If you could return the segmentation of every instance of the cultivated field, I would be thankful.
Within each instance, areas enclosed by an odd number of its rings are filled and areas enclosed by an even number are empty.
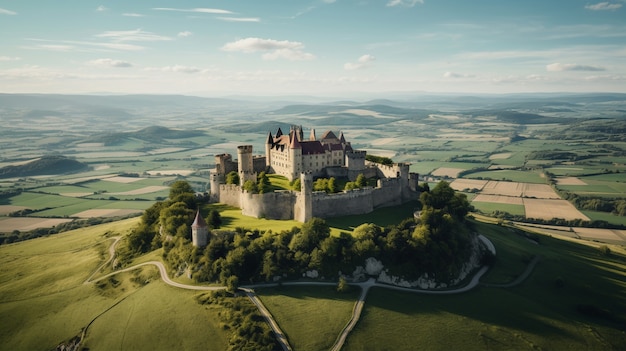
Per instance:
[[[478,194],[473,200],[473,202],[485,202],[501,204],[523,205],[523,198],[519,197],[515,197],[509,196],[498,195]]]
[[[464,169],[452,168],[444,167],[440,167],[430,173],[434,176],[443,177],[456,178],[460,172],[464,171]]]
[[[539,199],[525,198],[523,200],[527,219],[528,218],[536,218],[549,220],[553,218],[559,218],[567,220],[583,219],[588,221],[589,218],[576,209],[571,203],[565,200],[545,199]]]
[[[63,223],[70,222],[73,220],[71,219],[53,218],[45,218],[23,217],[9,217],[7,218],[0,218],[0,233],[9,233],[15,230],[22,231],[28,231],[33,230],[39,228],[51,228]]]

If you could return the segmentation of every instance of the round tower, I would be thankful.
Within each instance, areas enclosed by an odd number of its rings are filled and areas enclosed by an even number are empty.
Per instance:
[[[220,174],[219,174],[217,170],[211,170],[210,173],[210,201],[213,202],[219,202],[220,194],[220,186],[222,183],[222,178]]]
[[[300,208],[298,212],[300,217],[295,219],[303,223],[309,221],[313,216],[312,200],[313,180],[313,176],[312,172],[304,172],[300,174],[301,187],[299,203]]]
[[[292,137],[289,150],[290,174],[290,180],[294,179],[303,171],[302,160],[302,147],[300,143],[297,138],[296,133],[292,133]]]
[[[243,145],[237,147],[238,157],[238,170],[240,178],[240,185],[242,185],[248,180],[252,180],[256,182],[256,175],[254,174],[253,161],[252,151],[253,149],[252,145]]]
[[[198,210],[195,217],[194,221],[191,226],[192,234],[192,245],[199,247],[203,247],[207,245],[208,241],[208,226],[205,221],[202,217],[199,210]]]
[[[273,142],[273,137],[271,132],[269,132],[267,137],[265,146],[266,160],[266,168],[271,169],[272,162],[271,155],[271,151],[274,141]]]

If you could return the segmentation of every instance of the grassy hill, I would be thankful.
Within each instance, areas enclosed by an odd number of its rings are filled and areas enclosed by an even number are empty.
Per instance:
[[[43,157],[22,165],[11,165],[0,168],[0,178],[4,178],[23,177],[41,175],[64,174],[86,170],[88,166],[75,160],[62,156],[43,156]]]
[[[611,246],[611,252],[577,242],[569,242],[541,236],[537,245],[521,234],[503,227],[478,223],[475,229],[492,240],[498,253],[496,263],[481,281],[492,284],[512,282],[526,267],[531,258],[538,254],[541,258],[530,277],[520,285],[508,288],[482,286],[468,293],[450,296],[427,296],[375,288],[368,295],[363,315],[356,328],[348,337],[344,350],[381,349],[407,350],[426,345],[428,349],[455,349],[478,350],[522,349],[619,350],[626,342],[625,326],[626,298],[622,293],[626,287],[626,256],[623,248]],[[219,324],[218,314],[227,310],[197,304],[194,300],[196,293],[170,287],[162,283],[152,268],[121,274],[95,285],[82,283],[107,257],[106,249],[112,241],[109,237],[127,234],[138,219],[130,219],[0,247],[0,263],[4,269],[0,272],[0,350],[48,350],[79,333],[81,329],[96,317],[88,332],[85,346],[95,350],[117,348],[144,350],[181,347],[191,349],[224,350],[228,341],[226,333]],[[326,289],[283,288],[258,291],[290,338],[291,344],[305,349],[333,343],[319,340],[317,333],[302,333],[301,330],[323,330],[327,338],[335,338],[347,319],[355,294],[342,295]],[[137,261],[157,260],[161,253],[155,252]],[[330,314],[316,312],[330,309],[341,308]]]

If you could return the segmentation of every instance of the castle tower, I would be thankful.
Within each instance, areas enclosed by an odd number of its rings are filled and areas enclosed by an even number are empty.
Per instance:
[[[309,140],[312,141],[316,141],[316,138],[315,129],[311,129]]]
[[[222,184],[222,177],[218,172],[217,170],[211,170],[210,173],[210,201],[213,202],[219,202],[220,192],[220,184]]]
[[[298,140],[297,133],[296,131],[292,131],[291,136],[291,140],[289,152],[290,171],[291,177],[290,175],[290,180],[295,179],[300,172],[302,172],[302,146]]]
[[[191,226],[192,234],[192,245],[199,247],[203,247],[207,245],[208,241],[208,228],[207,224],[200,214],[200,210],[198,210],[195,217],[194,221]]]
[[[238,170],[240,178],[240,185],[243,185],[248,180],[252,180],[256,182],[256,174],[254,173],[252,152],[253,148],[252,145],[243,145],[238,147]]]
[[[300,194],[298,194],[298,198],[295,205],[299,208],[294,209],[295,219],[303,223],[309,220],[313,217],[312,200],[313,176],[311,172],[300,173],[301,189]]]
[[[271,131],[270,133],[269,131],[265,146],[266,160],[266,167],[270,169],[271,171],[271,151],[274,141]]]

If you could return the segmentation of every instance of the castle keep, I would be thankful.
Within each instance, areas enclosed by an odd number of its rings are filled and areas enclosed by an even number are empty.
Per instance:
[[[265,144],[265,156],[253,156],[253,149],[251,145],[237,146],[237,160],[233,161],[231,154],[222,154],[215,157],[216,167],[210,174],[211,200],[241,208],[243,214],[259,218],[282,219],[294,219],[301,222],[305,222],[313,217],[321,218],[368,213],[379,207],[398,205],[417,198],[417,173],[409,173],[409,164],[399,163],[387,166],[364,160],[367,152],[354,149],[341,132],[339,138],[331,131],[327,131],[317,140],[315,130],[311,130],[309,138],[305,141],[302,126],[292,126],[288,134],[284,134],[279,127],[275,135],[268,134]],[[255,194],[243,190],[242,186],[248,179],[256,182],[258,173],[263,172],[284,175],[289,181],[299,178],[301,182],[301,191],[277,191],[269,193]],[[369,178],[378,178],[377,186],[358,189],[332,194],[312,191],[314,178],[319,177],[346,178],[353,181],[360,173]],[[226,175],[234,170],[239,174],[240,184],[225,184]]]

